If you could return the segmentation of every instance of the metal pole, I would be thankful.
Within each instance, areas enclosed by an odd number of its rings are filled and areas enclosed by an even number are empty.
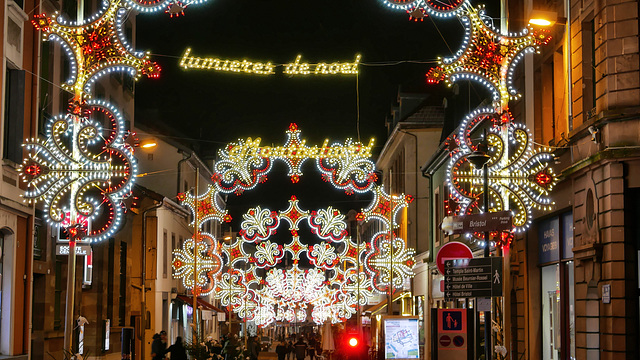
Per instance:
[[[73,326],[75,294],[76,262],[76,243],[77,237],[69,232],[69,253],[68,257],[65,318],[65,324],[63,350],[75,353],[73,346],[73,334],[74,326]],[[74,161],[74,165],[80,163],[82,154],[79,148],[77,139],[79,131],[80,121],[78,115],[73,115],[72,157]],[[69,210],[70,214],[70,219],[69,230],[77,223],[78,219],[75,202],[72,195],[70,198]],[[84,0],[77,0],[77,21],[82,22],[84,13]],[[78,172],[71,173],[72,182],[70,194],[76,194],[78,186],[74,178],[80,176]],[[83,96],[82,91],[77,91],[74,95],[74,100],[80,104]],[[77,32],[81,32],[80,27]]]
[[[360,305],[360,283],[359,279],[360,269],[360,246],[361,242],[360,233],[360,224],[356,222],[357,240],[357,248],[358,250],[357,255],[357,274],[356,272],[357,280],[357,325],[358,333],[361,337],[362,333],[362,323]]]
[[[146,218],[147,212],[157,209],[163,205],[164,199],[159,203],[144,210],[142,214],[142,242],[141,253],[142,251],[141,282],[142,289],[141,298],[141,331],[142,337],[141,342],[140,359],[145,360],[146,349],[145,344],[146,346],[146,258],[147,254],[146,231]]]
[[[387,305],[388,315],[393,315],[393,293],[394,289],[393,280],[393,266],[394,260],[393,256],[394,242],[394,234],[393,230],[394,224],[394,216],[393,211],[394,205],[393,205],[392,182],[392,169],[389,169],[389,185],[390,207],[390,222],[389,227],[390,249],[390,269],[389,276],[390,280],[389,291],[389,297]]]
[[[484,318],[485,326],[484,330],[485,344],[485,360],[492,360],[491,342],[492,344],[491,329],[491,311],[484,311]],[[483,192],[484,212],[487,213],[489,212],[489,204],[488,181],[488,163],[483,164]],[[484,257],[490,257],[490,234],[487,230],[484,234],[484,240],[485,244],[484,249]]]
[[[193,328],[195,332],[196,339],[193,339],[194,342],[198,341],[199,335],[199,329],[197,305],[197,301],[199,290],[197,282],[197,269],[198,247],[200,239],[199,236],[199,226],[198,209],[199,181],[199,168],[196,164],[195,181],[195,188],[194,192],[195,196],[194,227],[194,280],[192,293],[193,295],[193,313],[192,318],[193,324]]]

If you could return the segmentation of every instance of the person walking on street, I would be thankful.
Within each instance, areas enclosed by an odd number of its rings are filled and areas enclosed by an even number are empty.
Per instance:
[[[174,344],[170,346],[167,350],[170,354],[170,356],[171,360],[187,360],[187,355],[182,341],[182,337],[178,336]]]
[[[296,355],[296,360],[304,360],[306,355],[307,349],[307,345],[304,341],[303,337],[300,337],[298,341],[296,343],[294,347],[295,357]]]
[[[289,351],[288,347],[284,340],[282,341],[280,341],[278,345],[276,347],[275,351],[278,357],[278,360],[285,360],[285,357],[288,355]]]
[[[160,333],[153,336],[153,340],[151,348],[151,355],[153,360],[162,360],[165,358],[167,345],[167,333],[163,329]]]

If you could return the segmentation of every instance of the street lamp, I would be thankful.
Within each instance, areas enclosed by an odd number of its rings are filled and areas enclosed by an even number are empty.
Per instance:
[[[556,12],[550,11],[536,10],[532,10],[530,19],[529,20],[529,24],[536,26],[547,27],[554,25],[558,21],[558,17]]]
[[[483,211],[488,214],[489,210],[488,178],[488,163],[491,158],[486,152],[486,130],[485,130],[483,142],[479,144],[476,150],[467,156],[467,160],[477,169],[482,169],[483,175]],[[484,311],[484,325],[485,347],[485,359],[488,360],[492,359],[491,342],[491,311]],[[489,239],[490,233],[486,230],[484,233],[484,257],[490,257],[490,244]]]

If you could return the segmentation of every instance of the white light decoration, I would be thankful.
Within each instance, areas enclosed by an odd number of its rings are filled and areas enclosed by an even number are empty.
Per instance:
[[[488,163],[489,195],[490,211],[512,210],[514,231],[519,234],[528,228],[533,218],[532,209],[549,210],[553,204],[549,195],[558,180],[550,167],[554,157],[547,148],[533,149],[532,136],[523,124],[514,123],[508,111],[499,116],[491,109],[481,109],[470,114],[462,123],[455,141],[457,148],[452,151],[450,160],[447,168],[446,181],[449,187],[451,196],[457,201],[459,207],[453,211],[461,215],[481,211],[480,196],[482,192],[483,182],[482,169],[477,169],[466,159],[477,147],[470,137],[472,130],[479,126],[490,127],[487,137],[490,159]],[[503,143],[501,123],[507,124],[508,143]]]
[[[221,302],[241,318],[253,319],[258,326],[265,326],[276,321],[306,321],[309,311],[313,321],[319,324],[327,320],[339,323],[355,314],[357,306],[367,304],[375,294],[391,286],[388,278],[393,270],[393,288],[402,286],[405,278],[412,276],[413,250],[406,248],[406,241],[396,237],[391,252],[391,243],[379,234],[359,246],[348,236],[345,214],[331,206],[311,211],[300,207],[300,199],[291,195],[287,209],[274,211],[257,205],[242,215],[241,229],[237,238],[220,247],[216,256],[222,259],[224,269],[213,280],[215,284],[211,286],[211,277],[198,277],[203,282],[195,284],[196,289],[211,290]],[[234,193],[240,195],[266,181],[274,161],[282,161],[288,165],[288,174],[295,185],[302,176],[301,165],[310,158],[315,159],[323,179],[349,195],[355,192],[371,192],[375,196],[372,202],[357,215],[358,220],[382,222],[381,229],[392,227],[392,218],[413,199],[402,194],[391,196],[375,184],[375,168],[370,159],[373,140],[366,146],[349,139],[342,144],[325,141],[321,147],[307,145],[295,123],[288,130],[284,146],[260,146],[260,139],[252,140],[251,138],[227,146],[220,151],[212,178],[214,184],[201,196],[184,195],[181,198],[192,212],[203,207],[199,202],[211,202],[222,194]],[[198,216],[207,221],[224,221],[228,213],[212,203],[206,207],[216,215],[207,217],[207,214],[198,211]],[[307,222],[311,233],[321,242],[309,245],[301,242],[300,223]],[[281,245],[271,241],[279,227],[288,225],[291,240]],[[206,258],[213,247],[200,252],[203,269],[212,262]],[[300,269],[300,262],[305,255],[312,267],[311,269]],[[286,269],[281,269],[286,253],[294,262]],[[173,276],[193,278],[193,273],[176,271]],[[189,264],[182,252],[174,252],[180,263]],[[187,281],[186,287],[195,287]],[[393,220],[393,228],[399,225]]]
[[[189,239],[184,242],[182,249],[174,249],[172,266],[174,277],[182,279],[183,285],[187,288],[195,289],[194,294],[207,294],[212,291],[215,284],[215,278],[221,273],[222,267],[222,260],[219,254],[217,241],[209,234],[200,231],[198,235],[200,238],[197,242],[198,249],[193,249],[196,243],[193,239]],[[194,287],[194,280],[198,283]],[[195,278],[193,272],[196,271]],[[193,258],[197,255],[197,259]]]
[[[147,53],[134,51],[124,37],[124,21],[128,12],[123,6],[122,0],[105,1],[101,12],[80,23],[64,21],[56,12],[53,17],[48,17],[44,14],[36,15],[32,21],[35,28],[42,31],[43,39],[56,41],[61,44],[70,62],[71,67],[70,77],[62,86],[76,95],[77,100],[90,96],[92,84],[103,75],[113,72],[125,72],[131,75],[136,80],[143,74],[153,78],[159,76],[160,68],[156,63],[150,61]]]
[[[164,12],[170,14],[170,17],[182,15],[185,8],[188,6],[200,4],[207,2],[207,0],[187,0],[183,1],[175,0],[125,0],[126,5],[131,8],[143,13],[152,13],[164,10]]]
[[[69,214],[69,204],[73,204],[78,215],[91,221],[93,225],[84,237],[84,241],[101,241],[111,236],[118,228],[123,220],[124,208],[122,202],[130,193],[137,170],[137,162],[133,155],[133,148],[125,141],[129,135],[125,128],[124,119],[116,107],[101,100],[90,100],[83,106],[76,108],[79,112],[55,117],[48,121],[46,128],[46,139],[28,138],[23,145],[29,154],[24,160],[20,170],[23,181],[27,183],[27,189],[22,196],[29,201],[42,201],[46,221],[59,226],[70,223],[64,214]],[[105,128],[91,114],[104,114],[109,126]],[[77,144],[79,151],[76,157],[72,155],[72,144]],[[74,132],[74,121],[79,124]]]
[[[410,14],[415,10],[419,9],[432,16],[445,18],[457,15],[465,9],[468,5],[468,0],[382,0],[383,3],[390,8],[395,9],[403,10]]]

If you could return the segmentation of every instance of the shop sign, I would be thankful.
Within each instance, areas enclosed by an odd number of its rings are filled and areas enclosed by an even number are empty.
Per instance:
[[[559,218],[555,216],[554,218],[542,221],[539,224],[538,232],[539,244],[539,264],[558,261],[560,258],[560,239]]]

